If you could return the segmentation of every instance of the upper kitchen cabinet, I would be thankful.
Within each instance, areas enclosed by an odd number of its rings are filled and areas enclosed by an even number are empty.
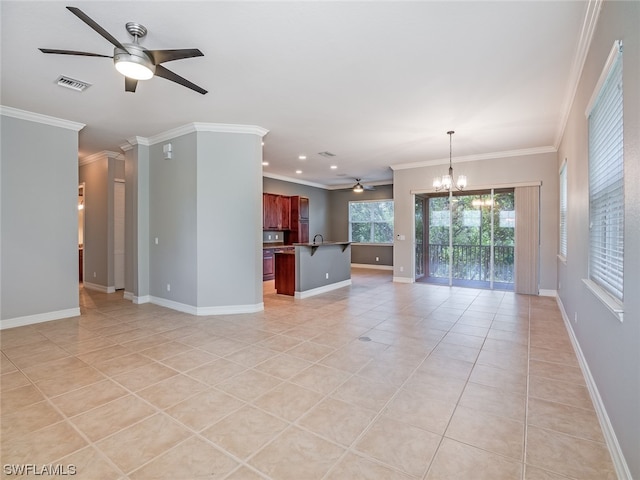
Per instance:
[[[287,243],[309,243],[309,200],[307,197],[297,196],[290,197],[291,203],[291,224]]]
[[[275,194],[263,193],[263,230],[287,230],[290,228],[291,220],[291,204],[290,197]]]
[[[307,197],[297,196],[290,197],[291,203],[291,217],[292,221],[301,220],[309,221],[309,200]]]

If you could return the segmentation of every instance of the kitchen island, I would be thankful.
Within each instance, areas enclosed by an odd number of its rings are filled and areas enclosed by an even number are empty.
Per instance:
[[[292,295],[296,298],[305,298],[347,286],[351,285],[351,242],[324,242],[320,243],[294,243],[294,252],[275,253],[275,287],[278,294]]]

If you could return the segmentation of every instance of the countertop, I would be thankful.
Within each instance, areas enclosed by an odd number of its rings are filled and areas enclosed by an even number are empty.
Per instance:
[[[319,243],[294,243],[293,246],[298,246],[317,247],[325,246],[338,245],[348,245],[352,243],[353,242],[323,242]]]

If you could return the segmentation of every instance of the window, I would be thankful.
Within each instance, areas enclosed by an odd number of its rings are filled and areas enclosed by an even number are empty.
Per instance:
[[[603,289],[621,303],[623,299],[624,206],[623,131],[622,46],[617,42],[599,82],[599,88],[588,110],[589,164],[590,253],[589,260],[589,279]]]
[[[559,180],[560,185],[559,200],[559,214],[560,220],[559,231],[560,235],[559,240],[559,255],[565,260],[567,256],[567,162],[565,158],[560,169]]]
[[[393,232],[394,206],[392,200],[383,200],[381,201],[355,201],[349,202],[349,235],[350,241],[357,243],[388,244],[393,243]]]

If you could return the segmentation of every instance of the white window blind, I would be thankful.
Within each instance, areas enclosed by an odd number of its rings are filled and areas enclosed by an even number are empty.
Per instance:
[[[590,245],[589,271],[590,279],[617,299],[622,302],[623,298],[624,211],[623,128],[622,49],[618,44],[603,75],[605,79],[588,115],[589,125],[589,169]]]
[[[559,252],[562,257],[567,258],[567,163],[565,159],[560,170],[560,179],[559,177],[560,185],[560,202],[559,211],[560,223],[559,228],[560,232],[559,245]]]

